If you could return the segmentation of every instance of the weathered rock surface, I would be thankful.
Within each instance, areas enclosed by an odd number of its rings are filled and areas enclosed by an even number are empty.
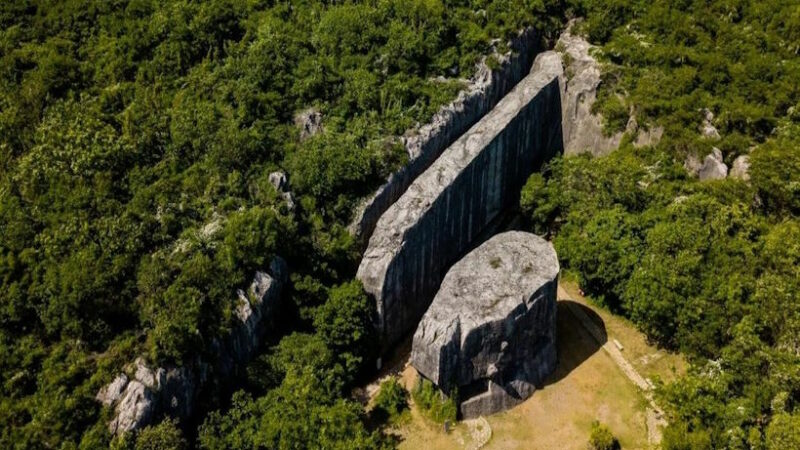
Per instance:
[[[268,174],[268,179],[275,189],[281,196],[284,200],[289,210],[293,211],[295,207],[295,203],[293,194],[289,189],[288,179],[284,171],[276,171]]]
[[[556,367],[556,295],[559,264],[552,245],[540,237],[525,232],[507,232],[492,238],[471,252],[449,270],[438,292],[414,334],[410,364],[447,393],[458,390],[461,412],[465,418],[494,413],[508,408],[527,398]]]
[[[494,55],[499,64],[499,68],[493,71],[488,66],[484,60],[480,64],[475,74],[453,102],[441,108],[427,124],[406,133],[403,140],[409,159],[408,164],[388,178],[385,184],[378,189],[373,195],[364,201],[349,228],[352,234],[365,246],[382,214],[404,193],[411,183],[435,161],[443,151],[490,110],[524,77],[528,74],[535,57],[542,49],[541,38],[530,28],[521,32],[519,36],[509,42],[510,52]]]
[[[592,107],[596,100],[597,90],[601,83],[601,66],[592,54],[595,48],[582,37],[571,33],[572,23],[559,38],[556,46],[565,56],[566,67],[561,80],[562,93],[564,153],[568,155],[589,152],[596,156],[605,155],[618,148],[625,132],[621,132],[608,136],[604,133],[602,116],[592,113]],[[642,129],[632,116],[625,131],[634,136],[634,146],[654,145],[659,141],[663,133],[663,129],[658,127],[647,129]]]
[[[414,328],[431,301],[447,269],[472,246],[475,239],[502,211],[517,201],[522,186],[530,174],[539,168],[541,164],[562,150],[561,117],[558,78],[561,74],[561,66],[542,63],[539,70],[526,77],[482,119],[448,148],[381,217],[356,274],[367,291],[376,299],[379,320],[377,325],[382,334],[384,347],[390,345]]]
[[[717,129],[713,124],[714,116],[713,112],[706,108],[701,111],[703,115],[703,120],[700,126],[699,130],[702,136],[707,139],[717,140],[721,138],[720,134]]]
[[[319,133],[323,128],[322,119],[322,115],[316,108],[309,108],[297,114],[294,118],[295,125],[300,128],[300,139],[304,140]]]
[[[705,156],[702,163],[693,155],[689,155],[684,162],[684,167],[692,176],[696,176],[702,181],[723,179],[727,177],[728,173],[728,167],[723,161],[723,156],[721,150],[717,148],[713,148],[711,153]]]
[[[198,359],[185,366],[151,368],[143,358],[138,358],[109,384],[99,390],[96,399],[105,405],[114,407],[114,414],[108,425],[111,434],[119,434],[144,427],[163,415],[180,418],[187,418],[192,414],[197,395],[208,379],[209,371],[213,370],[219,377],[234,375],[237,369],[253,357],[269,324],[269,319],[279,304],[282,287],[288,276],[288,271],[282,259],[275,257],[270,266],[270,274],[258,271],[247,293],[241,290],[237,292],[236,316],[238,321],[229,335],[223,341],[215,340],[212,344],[211,353],[215,355],[214,360],[208,362]]]
[[[740,179],[746,181],[750,179],[749,170],[750,166],[749,155],[739,155],[734,161],[731,169],[728,175],[732,178]]]

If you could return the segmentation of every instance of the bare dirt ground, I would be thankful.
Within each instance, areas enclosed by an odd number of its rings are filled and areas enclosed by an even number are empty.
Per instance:
[[[444,427],[425,418],[412,406],[409,419],[392,431],[401,439],[400,447],[411,449],[586,449],[592,421],[598,420],[606,424],[619,440],[623,448],[642,449],[653,448],[660,434],[658,428],[662,425],[644,388],[656,377],[668,380],[684,370],[685,364],[678,355],[670,354],[650,346],[642,335],[627,321],[589,303],[574,284],[566,282],[560,286],[557,331],[559,362],[556,371],[532,397],[513,409],[481,420],[460,422],[445,432]],[[410,343],[406,343],[387,363],[381,378],[397,373],[408,390],[413,387],[417,378],[416,371],[407,364]],[[369,398],[374,395],[381,380],[377,380],[365,389],[362,395]]]

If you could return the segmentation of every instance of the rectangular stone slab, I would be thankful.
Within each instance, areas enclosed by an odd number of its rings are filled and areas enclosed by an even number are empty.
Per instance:
[[[550,51],[539,56],[530,74],[526,77],[483,118],[450,146],[408,189],[381,217],[369,242],[357,274],[367,291],[377,302],[378,324],[384,350],[414,329],[432,300],[448,268],[471,248],[475,239],[501,212],[517,202],[521,188],[531,173],[539,169],[544,162],[563,150],[559,78],[563,72],[559,58]]]

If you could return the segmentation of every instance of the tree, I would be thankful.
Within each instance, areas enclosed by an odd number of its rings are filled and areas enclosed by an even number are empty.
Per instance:
[[[615,450],[619,448],[619,443],[608,428],[608,427],[595,420],[592,424],[589,442],[592,449],[597,450]]]
[[[176,421],[170,419],[166,419],[157,425],[147,427],[138,432],[136,437],[135,450],[183,450],[188,448],[188,445],[177,425]]]
[[[360,282],[352,281],[332,288],[329,292],[328,300],[317,311],[314,321],[315,328],[322,339],[334,352],[345,367],[349,374],[355,375],[363,360],[371,355],[376,350],[373,327],[374,303],[369,300]]]

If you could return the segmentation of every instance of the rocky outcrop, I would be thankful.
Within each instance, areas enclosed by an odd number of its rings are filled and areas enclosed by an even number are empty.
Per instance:
[[[203,361],[199,357],[187,365],[152,368],[143,358],[138,358],[112,381],[98,392],[96,399],[105,405],[115,409],[108,427],[111,434],[118,434],[141,428],[164,416],[184,418],[191,417],[198,393],[207,381],[211,372],[221,378],[235,374],[237,369],[253,357],[270,322],[270,317],[279,304],[281,291],[289,273],[282,259],[275,258],[271,264],[269,274],[258,271],[247,293],[241,290],[237,292],[235,312],[237,322],[226,339],[214,341],[209,352],[214,358],[210,361]]]
[[[544,162],[562,150],[560,91],[558,81],[562,65],[553,63],[552,52],[539,57],[551,62],[538,64],[538,69],[525,78],[482,119],[448,148],[381,217],[359,267],[357,276],[377,302],[378,326],[385,347],[395,342],[406,333],[413,330],[432,299],[447,269],[472,246],[476,238],[499,214],[517,201],[522,186],[530,175]]]
[[[713,112],[706,108],[701,111],[703,115],[703,120],[699,128],[700,133],[704,138],[714,140],[718,140],[722,137],[717,129],[713,124],[714,118]]]
[[[469,418],[493,413],[509,408],[530,396],[556,366],[556,295],[559,264],[552,245],[540,237],[525,232],[507,232],[492,238],[471,252],[449,270],[438,292],[414,334],[410,364],[448,394],[457,389],[462,417]]]
[[[732,178],[748,181],[750,178],[749,172],[750,166],[749,155],[739,155],[734,161],[731,169],[728,175]]]
[[[362,245],[366,244],[380,217],[406,190],[412,182],[436,160],[443,151],[498,103],[528,72],[535,57],[542,50],[542,41],[533,29],[529,28],[520,33],[518,37],[509,42],[510,52],[494,55],[500,66],[495,70],[491,70],[484,60],[479,65],[475,74],[453,102],[441,108],[428,123],[414,130],[410,131],[402,138],[410,161],[401,169],[389,177],[386,182],[370,197],[363,202],[350,226],[350,231]]]
[[[300,141],[304,140],[317,134],[323,130],[322,119],[322,114],[315,108],[309,108],[297,114],[294,118],[294,123],[300,130]]]
[[[684,167],[690,175],[698,177],[702,181],[725,179],[728,175],[728,167],[723,161],[723,156],[720,149],[714,147],[711,153],[705,156],[701,163],[694,155],[689,155],[684,162]]]
[[[596,49],[582,37],[571,33],[572,23],[559,39],[555,48],[564,55],[565,72],[562,78],[562,94],[564,150],[566,155],[588,152],[596,156],[605,155],[618,148],[625,132],[620,132],[608,136],[603,130],[603,117],[593,113],[592,109],[597,97],[597,90],[602,81],[600,64],[592,54]],[[663,129],[659,127],[648,129],[641,128],[635,118],[631,116],[625,131],[635,137],[634,146],[654,145],[659,141],[663,133]]]
[[[268,174],[268,179],[275,189],[281,196],[284,200],[289,211],[293,211],[295,207],[295,202],[293,194],[289,189],[288,179],[284,171],[276,171]]]

